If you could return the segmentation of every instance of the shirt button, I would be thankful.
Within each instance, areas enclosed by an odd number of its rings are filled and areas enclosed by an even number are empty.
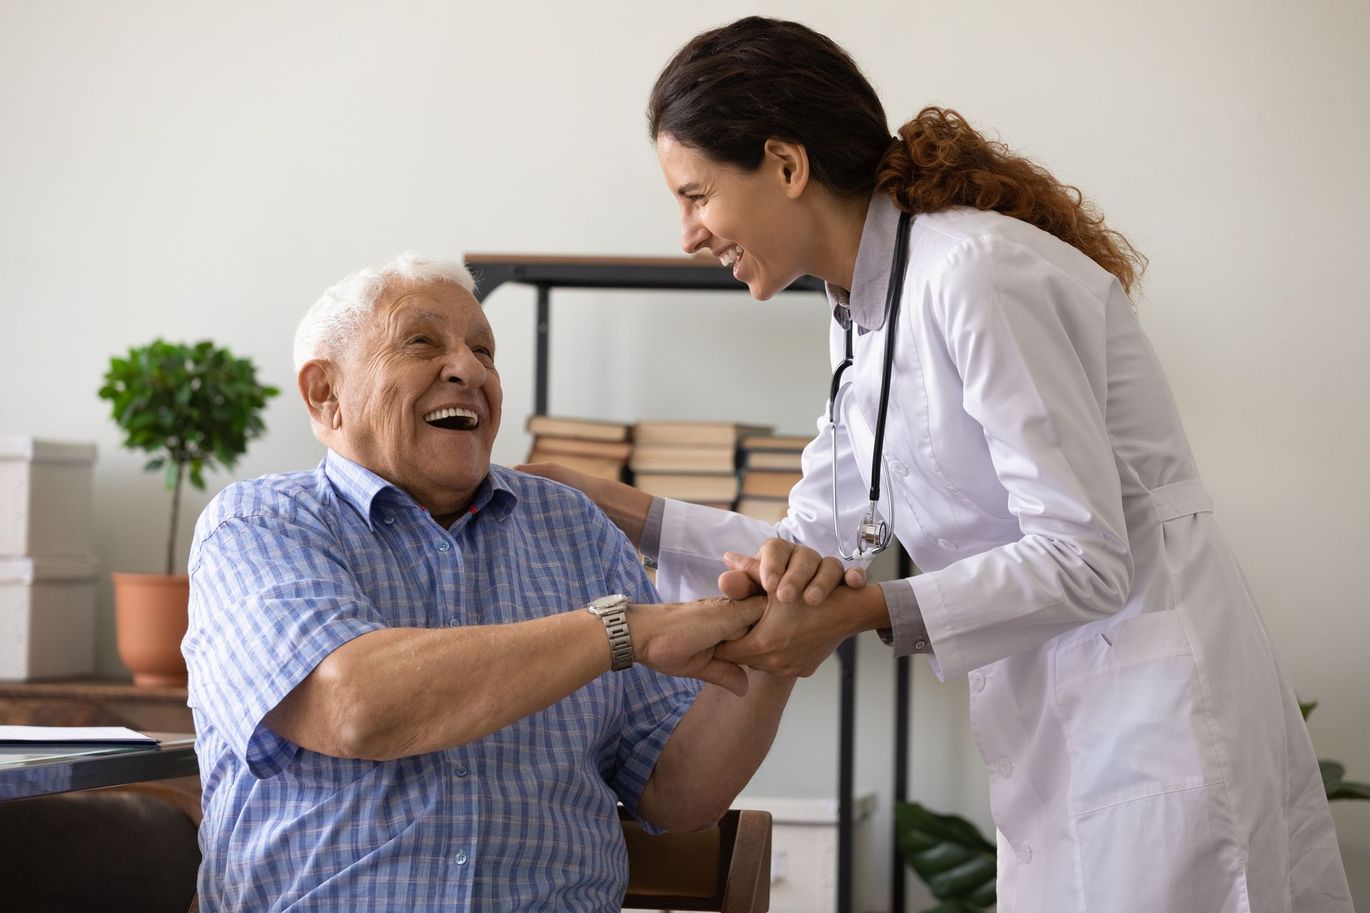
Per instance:
[[[1024,844],[1017,849],[1016,857],[1020,864],[1026,865],[1030,863],[1032,859],[1032,849],[1030,845]]]
[[[986,685],[986,679],[983,674],[976,672],[971,674],[971,685],[974,692],[978,693],[983,691]]]
[[[446,552],[450,550],[450,544],[446,540],[439,542],[437,547],[440,552]]]
[[[448,626],[455,627],[460,625],[460,620],[454,617],[450,619],[447,623]]]
[[[384,519],[384,523],[387,525],[392,525],[396,522],[394,516],[386,516]]]
[[[1008,778],[1012,775],[1013,769],[1013,765],[1009,759],[1001,758],[996,765],[998,773],[1004,778]]]
[[[468,768],[464,765],[460,764],[455,768],[455,773],[459,778],[463,778],[467,776],[469,772]]]
[[[454,857],[454,861],[459,865],[464,865],[467,863],[468,859],[467,855],[463,852],[458,852]]]
[[[945,550],[954,550],[958,544],[954,541],[946,538],[940,538],[936,541],[938,545]]]

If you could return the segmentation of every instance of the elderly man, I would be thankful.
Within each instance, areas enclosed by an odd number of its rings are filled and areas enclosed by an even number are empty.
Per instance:
[[[793,680],[747,671],[713,656],[715,644],[741,636],[763,611],[762,599],[659,605],[627,539],[578,491],[489,464],[502,410],[495,341],[464,267],[405,255],[382,268],[361,271],[328,290],[299,326],[294,350],[299,388],[327,457],[314,469],[231,485],[212,502],[198,523],[191,559],[191,624],[185,643],[204,794],[201,910],[617,910],[625,888],[627,867],[615,802],[654,827],[686,830],[707,825],[726,809],[769,748]]]

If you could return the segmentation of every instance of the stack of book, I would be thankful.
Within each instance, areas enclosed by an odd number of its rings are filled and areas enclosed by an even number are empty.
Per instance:
[[[739,442],[751,435],[762,435],[772,433],[772,427],[716,421],[639,421],[633,429],[634,446],[630,462],[637,488],[657,496],[692,502],[730,510],[738,496],[737,454]]]
[[[595,477],[617,481],[622,478],[632,447],[629,425],[620,422],[540,415],[533,415],[528,418],[527,429],[534,437],[527,462],[554,462]]]
[[[742,441],[740,450],[743,472],[740,498],[736,507],[737,512],[768,522],[776,522],[786,516],[789,491],[802,477],[801,462],[802,451],[812,438],[805,436],[753,436]]]

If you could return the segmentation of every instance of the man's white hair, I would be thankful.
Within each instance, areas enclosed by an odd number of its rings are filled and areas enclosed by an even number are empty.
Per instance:
[[[447,281],[474,294],[475,281],[463,262],[430,259],[407,250],[383,266],[365,268],[344,278],[328,289],[306,313],[298,325],[294,338],[293,363],[296,374],[306,362],[315,358],[338,358],[371,317],[375,306],[389,284],[397,280],[417,284]]]

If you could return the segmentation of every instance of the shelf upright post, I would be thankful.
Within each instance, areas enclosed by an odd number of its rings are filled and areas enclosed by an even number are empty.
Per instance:
[[[911,719],[911,672],[910,659],[907,655],[896,658],[894,741],[894,803],[908,801],[908,777]],[[891,910],[895,913],[905,913],[906,864],[898,843],[898,830],[891,815],[892,859]],[[900,580],[913,576],[914,568],[908,553],[901,544],[898,548],[897,574]]]
[[[840,666],[840,694],[838,796],[838,848],[836,913],[851,913],[853,900],[852,889],[854,767],[856,638],[852,637],[842,642],[837,649]]]
[[[536,287],[535,350],[535,388],[534,415],[546,415],[548,408],[548,374],[550,323],[550,285],[539,282]]]

